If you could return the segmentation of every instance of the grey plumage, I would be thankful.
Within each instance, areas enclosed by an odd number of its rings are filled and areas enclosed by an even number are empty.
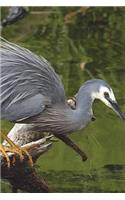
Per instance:
[[[1,42],[1,63],[2,67],[1,72],[2,72],[1,81],[1,114],[2,118],[6,119],[20,123],[24,123],[35,124],[35,128],[36,127],[40,128],[42,132],[44,131],[53,133],[54,135],[62,140],[80,154],[84,160],[86,159],[85,154],[65,135],[85,127],[91,120],[93,116],[92,105],[93,101],[97,98],[104,102],[108,106],[114,110],[124,121],[125,119],[125,115],[121,111],[118,106],[111,88],[104,80],[96,79],[87,81],[82,85],[77,93],[76,98],[76,108],[72,109],[65,101],[65,94],[63,85],[59,77],[49,63],[43,58],[39,57],[28,50],[6,41],[2,39]]]
[[[45,106],[57,103],[65,102],[64,93],[64,89],[59,77],[49,63],[43,58],[41,58],[24,48],[22,48],[14,44],[8,42],[2,39],[1,42],[1,66],[2,64],[1,73],[1,109],[2,117],[14,121],[21,120],[22,118],[26,118],[41,113]],[[57,94],[57,96],[54,95]]]

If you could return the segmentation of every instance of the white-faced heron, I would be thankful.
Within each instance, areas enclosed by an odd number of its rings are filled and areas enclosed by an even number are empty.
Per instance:
[[[9,42],[1,38],[1,76],[1,118],[7,120],[18,123],[30,124],[34,124],[40,128],[42,132],[49,132],[54,134],[58,138],[71,147],[81,156],[83,160],[86,160],[87,158],[83,151],[68,137],[68,134],[84,128],[92,120],[93,116],[92,105],[95,99],[100,99],[102,102],[115,111],[118,116],[123,120],[125,120],[125,115],[121,111],[116,101],[113,91],[109,85],[103,80],[97,79],[86,81],[80,88],[75,97],[75,102],[76,104],[74,109],[70,107],[65,99],[65,93],[63,85],[59,77],[51,66],[49,62],[41,57],[39,57],[30,51],[26,49]]]

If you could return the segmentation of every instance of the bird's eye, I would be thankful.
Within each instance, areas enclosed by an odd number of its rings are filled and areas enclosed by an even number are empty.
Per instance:
[[[104,92],[104,97],[106,97],[104,98],[109,97],[109,93],[108,92]]]

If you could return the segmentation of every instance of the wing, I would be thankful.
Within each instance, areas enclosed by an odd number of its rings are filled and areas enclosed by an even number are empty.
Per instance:
[[[60,103],[61,104],[65,102],[65,97],[64,88],[62,83],[59,77],[49,63],[43,58],[38,57],[38,56],[26,49],[18,46],[3,39],[1,39],[1,45],[0,49],[1,57],[1,114],[2,118],[15,121],[20,120],[23,118],[27,118],[38,114],[43,111],[46,105],[51,105]]]

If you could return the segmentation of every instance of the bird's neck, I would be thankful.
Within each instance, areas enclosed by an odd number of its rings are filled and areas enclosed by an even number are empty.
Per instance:
[[[48,107],[45,112],[38,116],[37,120],[35,116],[34,121],[35,119],[34,123],[38,122],[37,121],[41,121],[40,127],[41,126],[42,127],[42,131],[49,132],[51,132],[55,134],[67,134],[73,132],[74,132],[83,128],[91,121],[92,115],[92,103],[93,101],[91,97],[90,93],[86,92],[84,94],[86,95],[81,95],[84,93],[79,92],[76,98],[76,109],[74,110],[70,108],[67,104],[60,106],[62,105],[56,105],[52,107]]]
[[[78,93],[78,94],[76,98],[76,109],[74,113],[74,120],[78,123],[79,129],[84,128],[91,120],[93,115],[92,106],[94,98],[93,100],[91,93],[91,92],[84,93],[82,92],[83,93]]]

